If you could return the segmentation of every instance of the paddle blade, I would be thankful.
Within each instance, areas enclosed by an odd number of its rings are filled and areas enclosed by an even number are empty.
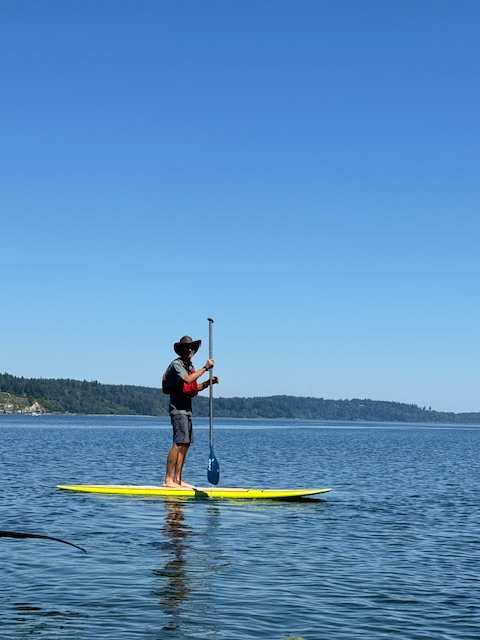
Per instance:
[[[220,469],[218,461],[215,456],[213,449],[211,449],[207,468],[207,476],[208,482],[214,485],[218,484],[220,476]]]

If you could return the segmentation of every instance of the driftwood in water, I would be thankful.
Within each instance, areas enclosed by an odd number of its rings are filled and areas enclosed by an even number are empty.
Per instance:
[[[79,546],[70,542],[54,537],[46,535],[40,534],[19,532],[13,531],[0,531],[0,537],[7,537],[21,539],[31,538],[38,539],[44,539],[56,541],[65,544],[69,545],[78,549],[87,554],[86,550]]]

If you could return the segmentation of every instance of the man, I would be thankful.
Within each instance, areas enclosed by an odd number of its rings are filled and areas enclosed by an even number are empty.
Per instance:
[[[165,486],[177,488],[181,487],[192,488],[189,484],[182,481],[182,472],[187,453],[192,440],[192,398],[199,392],[210,386],[210,380],[199,383],[196,381],[214,366],[214,360],[209,358],[203,367],[196,372],[191,360],[201,345],[201,340],[194,340],[189,336],[184,336],[174,344],[174,349],[179,357],[172,361],[168,367],[162,379],[162,391],[170,395],[169,413],[173,430],[173,444],[168,454],[166,467]],[[218,383],[218,377],[212,377],[212,384]]]

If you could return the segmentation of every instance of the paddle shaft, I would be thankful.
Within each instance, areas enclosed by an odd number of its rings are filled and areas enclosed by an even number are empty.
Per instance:
[[[213,376],[213,370],[211,367],[209,370],[209,430],[209,439],[210,447],[212,446],[213,438],[213,386],[212,382]],[[209,358],[213,358],[213,319],[208,318],[209,326]]]

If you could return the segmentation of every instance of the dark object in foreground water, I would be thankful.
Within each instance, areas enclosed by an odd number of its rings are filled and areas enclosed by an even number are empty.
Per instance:
[[[87,554],[87,551],[81,547],[73,543],[54,537],[46,535],[41,534],[27,533],[12,531],[0,531],[0,537],[7,537],[21,539],[31,538],[38,539],[46,539],[56,541],[65,544],[69,545],[78,549]]]

